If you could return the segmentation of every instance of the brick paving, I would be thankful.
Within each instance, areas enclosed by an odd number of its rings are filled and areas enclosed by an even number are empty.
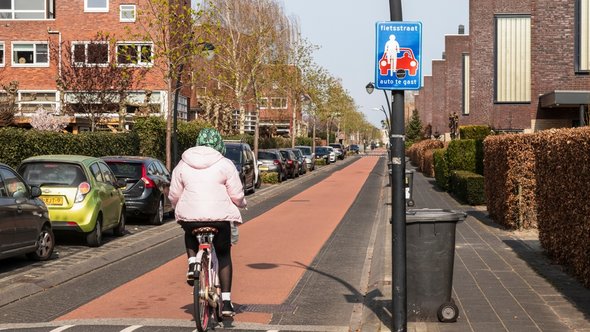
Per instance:
[[[414,177],[413,198],[417,208],[439,208],[465,211],[468,215],[465,221],[457,224],[453,287],[453,298],[459,308],[459,317],[456,323],[422,322],[408,322],[408,331],[577,331],[590,332],[590,290],[566,273],[562,266],[554,264],[545,256],[539,243],[536,231],[507,231],[488,218],[485,206],[470,206],[460,204],[447,193],[440,190],[435,186],[435,181],[416,171]],[[391,269],[385,269],[383,280],[378,286],[384,297],[391,299]],[[379,318],[381,331],[387,331],[391,326],[391,314]],[[391,241],[389,233],[384,252],[386,255],[385,260],[391,260]],[[385,223],[390,217],[389,206],[385,204],[387,212],[383,218]],[[385,187],[387,197],[386,202],[390,202],[390,187]],[[389,312],[389,308],[383,308],[385,313]],[[407,163],[408,170],[414,168]]]

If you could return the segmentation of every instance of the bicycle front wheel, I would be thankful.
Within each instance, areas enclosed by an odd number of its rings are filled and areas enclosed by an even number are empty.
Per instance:
[[[201,259],[200,266],[200,270],[197,275],[198,279],[194,283],[193,297],[194,303],[193,311],[196,324],[197,331],[202,332],[206,331],[208,327],[210,314],[210,307],[208,299],[208,291],[210,287],[209,282],[209,253],[204,252]]]

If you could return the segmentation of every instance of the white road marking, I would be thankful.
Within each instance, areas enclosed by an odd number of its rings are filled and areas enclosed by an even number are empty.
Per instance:
[[[142,325],[132,325],[134,326],[130,326],[120,331],[121,332],[131,332],[140,328],[144,326]]]
[[[64,325],[66,326],[62,326],[54,329],[49,332],[59,332],[64,331],[70,328],[76,326],[74,325]]]

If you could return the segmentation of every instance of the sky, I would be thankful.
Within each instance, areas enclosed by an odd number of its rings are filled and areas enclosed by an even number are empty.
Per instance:
[[[314,54],[315,62],[330,72],[332,76],[341,79],[343,86],[353,98],[361,111],[366,114],[366,119],[377,127],[381,127],[380,122],[384,117],[383,112],[374,110],[383,106],[387,109],[384,93],[376,89],[370,96],[365,89],[367,83],[374,82],[375,50],[375,23],[379,21],[390,21],[389,0],[280,0],[283,4],[286,16],[298,18],[302,36],[321,48]],[[469,0],[402,0],[402,9],[403,21],[422,21],[422,75],[431,75],[431,63],[433,59],[441,59],[444,48],[444,36],[457,34],[459,24],[465,25],[465,34],[468,34]]]

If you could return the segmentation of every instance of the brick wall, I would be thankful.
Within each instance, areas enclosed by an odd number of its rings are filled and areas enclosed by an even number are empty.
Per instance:
[[[469,41],[469,36],[465,35],[446,35],[445,40],[446,68],[446,98],[445,103],[448,114],[457,113],[460,117],[459,122],[461,125],[468,124],[470,119],[469,116],[461,116],[463,112],[463,53],[468,53]]]
[[[437,131],[441,133],[448,132],[448,111],[446,107],[446,94],[447,90],[446,77],[446,60],[432,60],[432,124],[433,132]]]

